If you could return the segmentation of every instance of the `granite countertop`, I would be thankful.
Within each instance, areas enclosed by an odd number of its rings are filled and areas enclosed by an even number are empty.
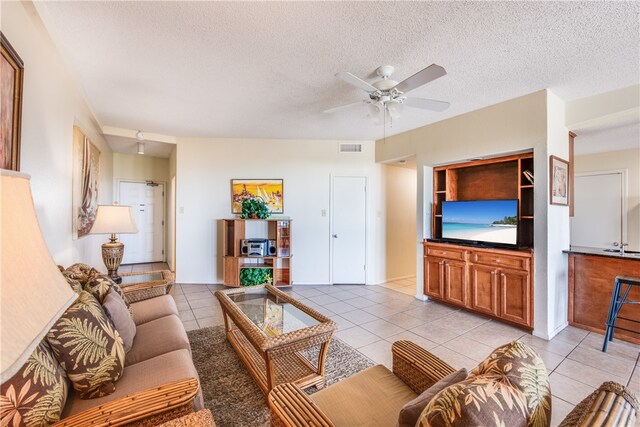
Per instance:
[[[603,248],[597,248],[577,246],[571,246],[570,248],[563,251],[565,253],[569,253],[587,255],[593,255],[612,258],[623,259],[628,259],[640,261],[640,253],[632,251],[625,251],[625,255],[622,255],[618,252],[610,251]]]

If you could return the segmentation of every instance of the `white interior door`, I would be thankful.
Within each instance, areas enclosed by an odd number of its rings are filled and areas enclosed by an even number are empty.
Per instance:
[[[597,172],[585,174],[576,174],[574,182],[574,216],[571,220],[571,244],[575,246],[583,246],[599,248],[611,248],[613,242],[626,241],[624,212],[623,208],[625,197],[624,174],[621,170],[611,172]]]
[[[131,206],[138,230],[137,234],[121,234],[118,239],[125,244],[125,249],[122,264],[158,262],[164,262],[164,185],[160,184],[151,185],[135,182],[120,182],[120,204]]]
[[[332,283],[337,284],[365,284],[366,280],[366,177],[334,177],[332,193],[333,197],[332,204],[332,240],[333,244],[332,267]]]

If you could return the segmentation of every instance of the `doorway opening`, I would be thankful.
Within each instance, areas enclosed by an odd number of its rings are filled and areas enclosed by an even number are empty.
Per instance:
[[[120,181],[119,186],[119,199],[121,205],[131,206],[138,230],[137,234],[126,234],[120,235],[120,241],[125,244],[126,249],[123,258],[122,264],[131,264],[161,262],[165,261],[164,215],[165,209],[165,184],[151,181],[142,182]]]

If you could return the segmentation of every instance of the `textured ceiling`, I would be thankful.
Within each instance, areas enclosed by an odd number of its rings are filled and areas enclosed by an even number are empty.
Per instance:
[[[450,110],[440,113],[408,108],[385,134],[391,135],[549,87],[566,101],[636,84],[640,81],[639,2],[214,2],[94,1],[90,2],[37,2],[37,7],[77,77],[99,121],[104,125],[177,136],[255,138],[353,139],[362,140],[382,138],[384,129],[366,117],[365,108],[324,115],[324,109],[364,99],[364,92],[336,79],[333,74],[346,70],[371,82],[377,66],[388,63],[397,69],[393,77],[400,81],[432,63],[441,64],[449,74],[414,91],[410,95],[450,101]]]

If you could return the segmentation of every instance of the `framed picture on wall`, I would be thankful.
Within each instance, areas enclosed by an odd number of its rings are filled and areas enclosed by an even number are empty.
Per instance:
[[[258,197],[264,201],[271,213],[280,214],[284,212],[283,205],[283,179],[231,179],[232,209],[233,214],[242,214],[242,201],[247,198]]]
[[[73,228],[73,238],[75,239],[88,235],[95,221],[98,203],[100,152],[97,148],[81,130],[78,126],[74,126],[73,131],[73,161],[72,180],[73,190],[72,194]]]
[[[569,170],[569,162],[558,157],[554,156],[550,156],[550,204],[568,206],[569,204],[569,183],[570,179]]]
[[[20,163],[20,145],[21,113],[23,90],[23,82],[24,64],[5,36],[0,31],[0,148],[0,168],[18,171]]]

